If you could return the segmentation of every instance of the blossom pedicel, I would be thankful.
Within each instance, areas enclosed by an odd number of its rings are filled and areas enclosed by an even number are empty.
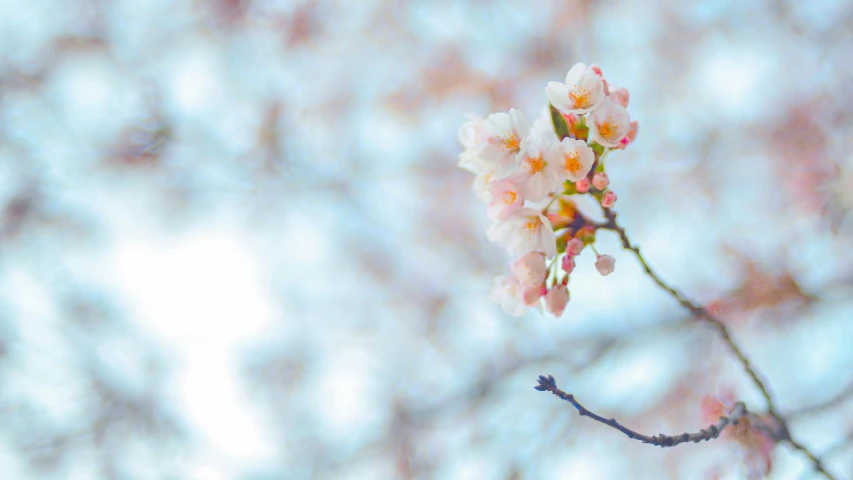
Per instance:
[[[531,126],[520,110],[494,113],[485,118],[472,115],[459,129],[459,140],[465,150],[460,154],[458,165],[474,174],[473,188],[478,198],[487,204],[486,214],[493,223],[487,233],[488,239],[503,246],[514,259],[510,262],[509,273],[495,279],[491,296],[509,316],[522,316],[532,307],[543,307],[554,316],[561,316],[570,297],[567,286],[570,274],[575,270],[575,259],[587,245],[594,244],[597,224],[581,213],[570,195],[590,195],[604,208],[611,208],[617,196],[610,190],[604,160],[612,150],[623,149],[637,138],[638,124],[630,119],[627,109],[630,97],[627,89],[610,86],[598,66],[578,63],[569,70],[564,83],[549,82],[544,89],[550,104]],[[595,268],[603,275],[611,274],[616,260],[612,256],[596,254]]]

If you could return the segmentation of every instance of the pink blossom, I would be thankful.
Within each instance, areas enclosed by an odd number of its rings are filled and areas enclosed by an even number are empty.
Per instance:
[[[579,116],[575,114],[571,113],[565,113],[561,112],[561,114],[566,121],[568,126],[570,130],[572,130],[574,126],[578,124],[579,120]]]
[[[594,64],[590,66],[590,70],[602,79],[603,85],[604,94],[607,95],[609,94],[609,86],[607,81],[604,77],[601,68],[597,65]]]
[[[550,131],[526,138],[522,142],[520,152],[518,156],[519,164],[510,178],[521,187],[525,199],[535,202],[545,197],[547,193],[559,189],[561,185],[559,165],[562,159],[555,150],[558,144],[558,140],[555,133]]]
[[[562,270],[569,274],[573,271],[575,267],[575,263],[573,257],[567,254],[562,259],[561,266]]]
[[[577,181],[575,183],[576,188],[579,193],[587,193],[590,187],[590,183],[588,179],[584,177],[584,178],[580,179]]]
[[[609,94],[609,98],[624,108],[628,108],[629,98],[630,98],[628,90],[624,88],[618,87],[611,87]]]
[[[573,257],[579,255],[583,249],[584,245],[582,241],[577,238],[573,238],[567,242],[566,249],[565,251],[567,255]]]
[[[491,201],[486,210],[487,218],[494,220],[503,220],[523,206],[524,200],[520,186],[516,183],[507,179],[489,182],[487,189],[491,195]]]
[[[494,223],[487,231],[487,237],[492,241],[503,245],[511,255],[520,255],[533,251],[542,251],[546,257],[550,258],[556,255],[556,238],[550,222],[543,216],[539,210],[530,208],[520,208],[504,220]]]
[[[604,194],[602,198],[601,205],[606,208],[610,208],[614,205],[617,198],[616,194],[609,190],[604,192]]]
[[[544,301],[546,310],[557,318],[562,315],[569,300],[569,293],[566,286],[563,284],[558,284],[550,289],[545,295]]]
[[[590,129],[590,138],[601,145],[607,147],[613,148],[619,146],[621,140],[628,134],[630,127],[630,117],[627,111],[622,107],[608,98],[604,98],[595,110],[589,115],[588,125]]]
[[[585,177],[589,172],[595,160],[595,156],[593,150],[583,141],[566,137],[555,147],[556,155],[557,170],[561,179],[568,179],[576,182]]]
[[[549,82],[545,88],[546,94],[551,104],[560,111],[568,113],[584,114],[595,109],[605,96],[603,80],[583,63],[577,63],[570,69],[566,77],[566,83]]]
[[[607,276],[615,270],[615,258],[612,256],[604,254],[606,255],[599,255],[596,261],[595,266],[598,272],[603,276]]]
[[[609,184],[609,179],[606,173],[602,172],[598,172],[593,175],[592,185],[596,188],[600,190],[604,190]]]
[[[537,252],[530,252],[512,261],[509,267],[510,270],[524,287],[538,286],[543,284],[547,275],[547,271],[544,254]]]
[[[482,148],[478,152],[483,161],[491,167],[497,179],[504,178],[510,174],[516,167],[518,163],[517,157],[521,149],[522,140],[529,135],[530,127],[522,112],[511,108],[508,113],[495,113],[488,116],[482,128],[484,139]],[[467,134],[460,133],[460,136],[467,136]]]

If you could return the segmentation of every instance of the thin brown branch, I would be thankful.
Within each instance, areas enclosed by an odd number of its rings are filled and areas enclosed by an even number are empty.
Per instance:
[[[816,415],[825,412],[841,405],[845,402],[853,398],[853,380],[843,390],[833,397],[821,403],[795,410],[787,414],[788,420],[798,417],[810,415]]]
[[[626,231],[617,221],[617,215],[612,209],[601,207],[607,222],[597,227],[616,232],[620,238],[623,248],[632,251],[642,266],[647,275],[659,286],[670,294],[686,309],[695,317],[714,328],[735,356],[744,370],[765,399],[769,415],[779,423],[781,434],[776,437],[781,441],[786,441],[794,448],[805,454],[811,462],[815,471],[820,473],[829,479],[834,479],[832,475],[825,470],[821,460],[817,457],[806,447],[791,437],[786,419],[780,415],[768,388],[741,348],[733,339],[726,325],[712,314],[703,306],[686,298],[677,290],[665,282],[651,268],[636,245],[631,242]]]
[[[729,416],[722,416],[717,423],[695,433],[684,433],[677,435],[671,435],[661,434],[650,436],[632,430],[620,424],[613,418],[607,419],[585,408],[570,394],[563,391],[557,387],[554,377],[550,375],[546,376],[540,375],[538,379],[539,385],[533,388],[540,391],[548,391],[573,405],[581,416],[585,416],[620,431],[632,439],[655,446],[666,447],[671,447],[688,442],[696,443],[709,440],[718,437],[723,430],[730,425],[736,425],[747,413],[744,403],[740,402],[736,403]]]

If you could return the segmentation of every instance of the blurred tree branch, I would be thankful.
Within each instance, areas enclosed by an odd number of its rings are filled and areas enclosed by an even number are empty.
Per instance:
[[[639,247],[631,242],[625,229],[617,221],[617,215],[612,209],[601,207],[607,222],[599,227],[617,233],[624,248],[633,252],[642,266],[647,275],[659,286],[673,297],[696,318],[705,322],[713,327],[736,357],[741,366],[764,397],[767,404],[768,414],[778,422],[783,434],[779,440],[786,441],[809,458],[815,470],[830,479],[835,478],[827,472],[821,460],[817,457],[806,447],[794,439],[790,434],[787,421],[778,411],[769,389],[761,379],[757,371],[732,337],[727,326],[704,307],[688,299],[677,290],[662,280],[660,276],[652,270],[640,251]]]
[[[554,377],[550,375],[546,376],[540,375],[538,379],[539,385],[533,388],[540,391],[547,391],[573,405],[581,416],[585,416],[611,427],[625,434],[631,439],[639,440],[644,443],[662,447],[671,447],[688,442],[696,443],[718,437],[723,430],[730,425],[737,425],[742,418],[750,415],[742,402],[737,402],[730,415],[720,417],[718,423],[696,433],[685,433],[678,435],[667,435],[662,433],[658,435],[648,436],[625,427],[613,418],[607,419],[598,415],[582,406],[571,394],[565,392],[557,387]]]

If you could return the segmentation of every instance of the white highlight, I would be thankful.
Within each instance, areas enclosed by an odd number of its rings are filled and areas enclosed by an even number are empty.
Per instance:
[[[237,368],[240,342],[261,333],[269,321],[271,309],[269,300],[262,295],[253,259],[233,236],[222,232],[199,233],[171,244],[136,243],[120,245],[114,256],[114,265],[118,291],[123,292],[139,324],[150,329],[172,346],[182,361],[175,379],[180,397],[177,401],[186,411],[186,416],[219,456],[220,467],[230,464],[248,464],[270,458],[275,451],[264,437],[262,428],[246,406],[248,402],[242,395]],[[199,478],[218,478],[205,474]]]

